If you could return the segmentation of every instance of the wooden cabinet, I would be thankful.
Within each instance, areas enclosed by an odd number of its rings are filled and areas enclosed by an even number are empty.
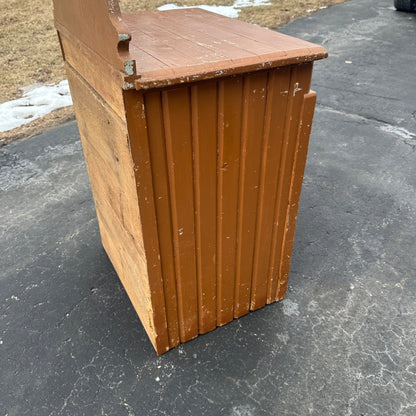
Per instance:
[[[55,20],[61,44],[94,198],[103,244],[158,354],[285,296],[299,199],[316,94],[310,90],[312,61],[328,56],[323,47],[198,9],[121,14],[116,0],[54,0]]]

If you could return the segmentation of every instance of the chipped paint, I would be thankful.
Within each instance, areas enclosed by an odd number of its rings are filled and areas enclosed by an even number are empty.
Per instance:
[[[293,96],[295,96],[297,92],[302,90],[302,88],[299,88],[299,82],[296,82],[294,86]]]

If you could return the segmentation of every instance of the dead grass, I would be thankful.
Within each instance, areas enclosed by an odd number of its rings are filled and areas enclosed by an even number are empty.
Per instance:
[[[52,0],[0,0],[0,103],[21,96],[20,88],[37,82],[50,83],[56,83],[65,78],[59,45],[53,23]],[[310,14],[307,10],[342,2],[346,0],[270,0],[271,6],[247,7],[242,9],[239,18],[248,22],[271,28],[275,28],[296,18]],[[162,5],[176,0],[120,0],[120,6],[124,12],[130,12],[144,10],[153,10]],[[199,5],[203,4],[218,5],[232,5],[235,0],[179,0],[175,3],[182,5]]]

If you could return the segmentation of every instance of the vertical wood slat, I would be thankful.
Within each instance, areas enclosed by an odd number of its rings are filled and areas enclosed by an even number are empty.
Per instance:
[[[172,227],[168,176],[166,151],[161,98],[160,91],[145,94],[145,104],[150,154],[150,160],[153,178],[155,203],[159,240],[161,264],[163,277],[164,295],[167,319],[169,339],[169,344],[171,348],[180,343],[179,330],[177,299],[174,254],[172,239]]]
[[[282,248],[279,283],[277,287],[276,299],[281,299],[285,296],[287,287],[291,255],[293,246],[296,223],[298,209],[304,172],[307,156],[308,147],[316,99],[316,92],[310,92],[304,95],[303,100],[301,114],[301,122],[299,126],[299,130],[296,147],[289,201],[286,217],[285,231]]]
[[[243,87],[242,77],[232,77],[218,81],[218,158],[217,173],[218,177],[217,188],[217,319],[217,326],[225,325],[234,318],[234,298],[236,265],[235,261],[236,247],[238,192],[238,187],[240,164],[240,148]]]
[[[195,203],[196,262],[197,266],[198,298],[199,333],[205,333],[216,328],[216,210],[217,206],[216,199],[217,128],[217,90],[215,81],[209,81],[191,86],[192,129],[193,143],[194,187]]]
[[[195,250],[193,181],[192,150],[192,141],[190,99],[189,87],[166,90],[162,91],[162,100],[169,182],[172,222],[172,235],[174,250],[179,318],[180,340],[186,342],[198,335],[198,307]]]
[[[276,295],[280,277],[280,266],[282,258],[282,253],[283,241],[285,233],[287,209],[289,204],[289,195],[292,178],[296,145],[299,125],[301,121],[301,112],[304,94],[309,91],[312,64],[303,64],[292,67],[290,86],[285,125],[284,141],[281,155],[279,176],[275,207],[275,218],[273,227],[273,239],[269,269],[267,303],[279,300]]]
[[[150,295],[152,303],[152,312],[155,317],[155,322],[157,338],[157,342],[164,346],[164,351],[169,350],[169,336],[168,336],[162,273],[160,259],[160,252],[154,200],[152,172],[150,166],[150,158],[146,122],[146,118],[143,94],[131,90],[122,92],[126,111],[126,119],[129,138],[129,143],[136,185],[135,194],[137,199],[140,212],[141,223],[143,235],[143,246],[147,262],[147,266],[148,282],[150,290]]]
[[[262,145],[268,80],[268,72],[245,75],[244,80],[244,98],[241,152],[240,161],[240,172],[239,191],[236,266],[236,274],[234,312],[234,317],[239,317],[249,312],[251,291],[251,284],[256,226],[258,193],[260,177]]]
[[[267,280],[272,241],[275,202],[277,185],[285,122],[288,97],[289,93],[290,67],[283,67],[271,72],[269,81],[267,98],[262,160],[262,164],[259,194],[258,211],[255,242],[250,310],[255,310],[265,305],[267,298]]]

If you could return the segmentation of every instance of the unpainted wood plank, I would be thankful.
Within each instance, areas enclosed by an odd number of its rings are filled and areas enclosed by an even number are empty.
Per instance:
[[[159,241],[156,217],[156,210],[154,196],[154,190],[150,158],[149,143],[147,128],[146,112],[143,93],[132,90],[128,90],[123,93],[125,105],[131,155],[136,184],[136,194],[141,217],[141,224],[143,232],[143,244],[148,266],[149,283],[154,314],[154,320],[158,335],[163,339],[166,346],[166,350],[169,349],[169,337],[167,327],[167,323],[164,288],[163,283]]]
[[[102,236],[103,242],[128,293],[158,353],[169,350],[163,297],[163,290],[157,291],[157,283],[154,264],[148,262],[154,260],[146,248],[149,239],[143,238],[133,163],[128,145],[126,124],[119,120],[117,116],[83,79],[68,66],[68,73],[71,92],[74,98],[76,115],[80,126],[80,133],[85,155],[101,230],[105,230]],[[111,143],[115,150],[113,156],[108,153]],[[147,228],[143,228],[143,232],[147,232]]]
[[[262,163],[260,179],[258,208],[253,267],[250,310],[254,310],[266,305],[270,255],[271,250],[275,204],[280,161],[289,92],[290,74],[290,67],[283,67],[270,71],[269,78],[266,109],[265,126],[262,153]]]
[[[55,24],[59,32],[63,27],[85,45],[98,54],[112,66],[116,69],[121,71],[125,70],[125,62],[131,59],[128,53],[128,47],[129,35],[126,28],[121,19],[121,15],[117,0],[73,0],[69,1],[65,0],[53,0],[54,9]],[[92,66],[89,70],[96,71]]]
[[[103,245],[132,303],[134,308],[140,319],[157,353],[162,354],[169,349],[165,337],[161,336],[154,322],[155,311],[151,300],[146,258],[144,252],[139,250],[131,237],[121,225],[112,210],[104,200],[99,200],[96,205],[97,216],[99,221],[102,240]]]
[[[81,77],[67,65],[67,72],[71,93],[74,99],[74,105],[84,150],[91,158],[86,155],[87,164],[92,185],[96,180],[100,190],[100,197],[108,200],[125,228],[133,235],[141,233],[140,215],[135,194],[135,183],[133,167],[128,142],[127,126]]]
[[[195,250],[194,197],[193,187],[192,146],[191,116],[189,88],[177,88],[162,91],[162,105],[164,122],[170,193],[172,224],[173,231],[172,235],[174,246],[178,304],[180,336],[181,342],[186,342],[198,335],[198,307]]]
[[[75,71],[83,77],[88,83],[103,99],[113,110],[120,118],[124,119],[124,107],[122,95],[122,89],[124,82],[119,71],[116,70],[109,64],[92,50],[87,48],[68,33],[67,35],[62,31],[60,35],[61,42],[64,53],[65,60],[71,67]]]
[[[237,216],[240,161],[241,129],[243,97],[243,80],[241,76],[224,78],[218,81],[218,141],[217,190],[217,311],[217,325],[221,326],[231,321],[234,316],[234,293],[236,266]]]
[[[217,235],[216,224],[216,217],[217,205],[216,198],[217,156],[217,85],[215,81],[208,81],[195,84],[191,86],[192,127],[193,149],[195,212],[196,250],[198,288],[198,303],[199,333],[205,333],[216,328],[216,239]]]
[[[264,125],[268,78],[267,72],[246,75],[244,79],[243,116],[241,152],[240,161],[240,171],[237,236],[236,269],[236,275],[234,309],[234,317],[239,317],[249,312],[255,237],[258,199],[258,193],[260,182],[261,154]]]

